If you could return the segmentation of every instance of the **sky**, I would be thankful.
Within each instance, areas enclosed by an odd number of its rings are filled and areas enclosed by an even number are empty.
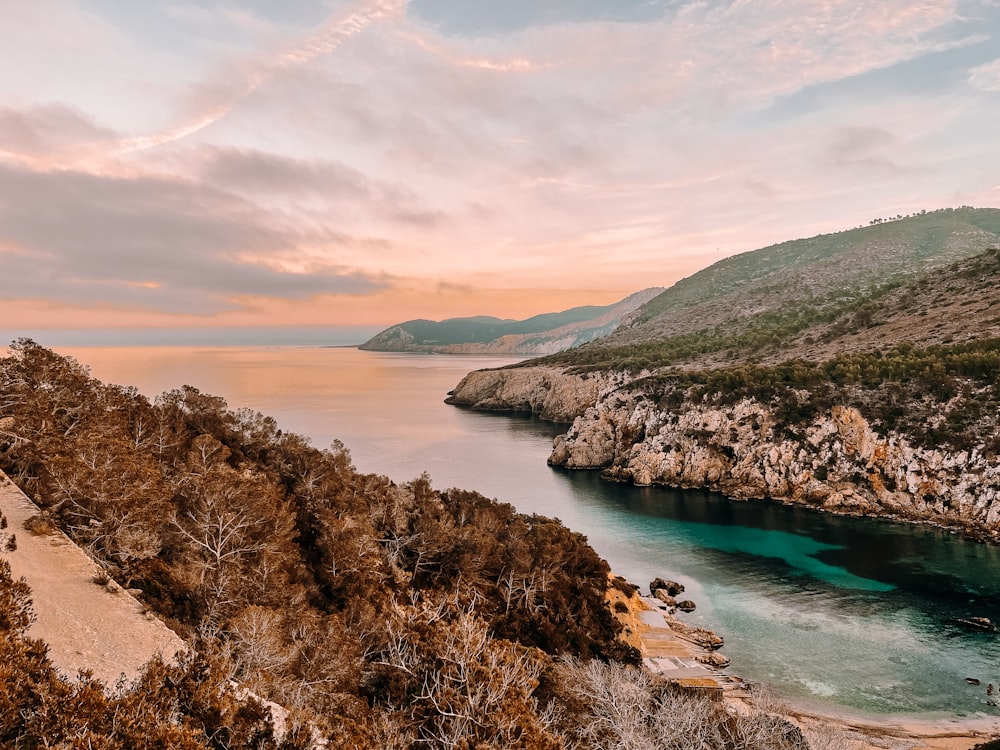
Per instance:
[[[383,327],[403,320],[487,314],[514,319],[585,304],[608,304],[640,288],[668,285],[726,256],[781,241],[864,225],[873,218],[960,205],[1000,207],[1000,0],[370,0],[202,0],[196,1],[34,0],[6,4],[0,44],[0,330],[18,332],[139,330],[281,330],[285,327]]]

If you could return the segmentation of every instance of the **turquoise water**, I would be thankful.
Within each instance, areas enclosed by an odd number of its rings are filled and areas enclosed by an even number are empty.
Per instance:
[[[227,398],[231,407],[250,407],[276,417],[283,428],[307,435],[321,448],[338,438],[348,445],[359,470],[385,474],[402,483],[427,471],[436,487],[465,487],[511,503],[523,511],[551,515],[584,534],[616,571],[644,587],[658,575],[681,581],[699,608],[686,619],[722,633],[734,672],[750,679],[774,682],[787,697],[820,709],[867,714],[942,717],[1000,717],[1000,711],[985,705],[984,685],[1000,683],[1000,635],[965,630],[954,618],[985,615],[1000,623],[1000,549],[976,544],[939,530],[834,516],[762,502],[732,502],[712,493],[626,486],[604,482],[595,473],[552,470],[545,463],[553,437],[565,428],[530,418],[482,414],[443,405],[442,399],[466,371],[511,361],[491,358],[379,354],[347,349],[265,348],[58,349],[79,358],[102,380],[131,384],[150,396],[185,383]],[[980,678],[984,686],[969,687],[964,677]]]

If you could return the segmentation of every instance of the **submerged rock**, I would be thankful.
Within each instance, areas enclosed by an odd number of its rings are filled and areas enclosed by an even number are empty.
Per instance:
[[[985,617],[974,616],[966,618],[954,618],[954,622],[973,629],[990,632],[994,632],[998,629],[989,618]]]

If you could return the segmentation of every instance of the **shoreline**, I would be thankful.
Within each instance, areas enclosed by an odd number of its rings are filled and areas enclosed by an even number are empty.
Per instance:
[[[902,750],[970,750],[978,745],[1000,737],[1000,716],[989,718],[924,719],[895,715],[882,718],[845,712],[826,712],[788,702],[779,712],[800,726],[806,733],[834,731],[849,739],[860,750],[880,750],[886,748]]]
[[[716,684],[716,695],[735,711],[744,711],[755,704],[760,710],[781,715],[799,725],[805,733],[820,736],[839,735],[846,744],[829,746],[854,750],[966,750],[1000,736],[1000,711],[993,716],[982,711],[973,716],[902,714],[870,714],[845,708],[826,708],[780,695],[780,685],[763,682],[746,682],[727,666],[718,669],[701,663],[705,677]],[[673,616],[653,597],[644,596],[637,586],[631,596],[623,597],[621,589],[609,595],[609,603],[625,601],[629,606],[629,612],[618,615],[625,628],[626,641],[637,647],[643,656],[643,667],[682,685],[690,680],[676,678],[696,676],[687,670],[673,672],[673,667],[681,664],[659,664],[658,656],[669,654],[689,658],[714,652],[715,648],[692,643],[675,625],[683,623]],[[771,688],[755,698],[752,687],[755,683]],[[608,580],[626,581],[612,572]],[[664,649],[665,640],[674,644]],[[662,614],[663,625],[658,624]]]

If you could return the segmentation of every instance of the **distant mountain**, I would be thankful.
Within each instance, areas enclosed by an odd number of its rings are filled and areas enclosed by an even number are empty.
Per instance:
[[[484,316],[448,319],[440,322],[418,319],[391,326],[361,345],[359,349],[375,351],[419,352],[455,354],[520,354],[534,356],[554,353],[592,341],[615,330],[628,315],[662,292],[663,288],[649,288],[631,295],[614,304],[605,306],[582,306],[559,312],[542,314],[520,321]]]

